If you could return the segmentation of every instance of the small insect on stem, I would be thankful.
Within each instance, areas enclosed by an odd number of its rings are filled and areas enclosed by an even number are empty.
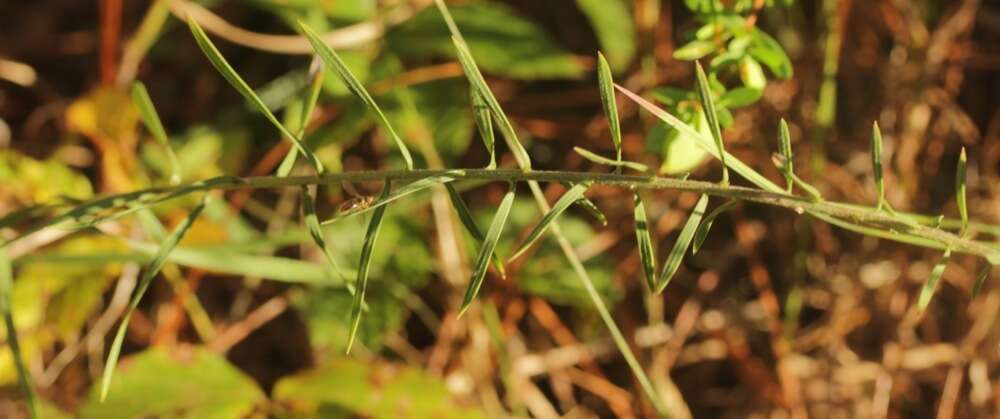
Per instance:
[[[372,195],[362,195],[357,190],[350,182],[341,182],[343,188],[352,198],[345,201],[338,207],[338,214],[343,214],[351,212],[364,210],[372,206],[376,202],[376,197]]]

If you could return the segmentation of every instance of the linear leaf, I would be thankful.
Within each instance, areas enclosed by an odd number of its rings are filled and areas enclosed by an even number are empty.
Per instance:
[[[571,187],[552,207],[535,226],[515,253],[510,257],[508,261],[516,259],[522,255],[528,250],[557,218],[571,205],[578,200],[583,197],[585,192],[591,185],[587,182],[582,182]]]
[[[110,349],[102,377],[100,398],[101,402],[105,400],[111,383],[112,375],[117,363],[129,321],[150,284],[163,265],[167,260],[170,253],[177,245],[205,207],[208,194],[203,199],[188,215],[182,223],[178,226],[165,239],[152,259],[145,268],[125,314],[121,321]]]
[[[610,67],[604,55],[598,52],[598,69],[597,67],[600,94],[604,111],[607,118],[615,148],[617,161],[622,161],[622,142],[620,124],[614,92],[613,83],[613,78]]]
[[[679,267],[684,256],[693,238],[695,232],[703,217],[708,201],[708,195],[702,194],[691,213],[679,236],[665,262],[655,291],[658,293],[662,292],[669,283]]]
[[[476,260],[473,273],[458,315],[461,316],[469,307],[475,298],[484,280],[487,269],[487,263],[491,258],[510,212],[515,196],[515,185],[511,184],[508,191],[501,202],[488,230],[484,241]]]
[[[967,160],[965,148],[963,146],[956,171],[956,199],[961,221],[961,226],[960,235],[964,235],[968,228],[969,223],[966,196],[966,172]]]
[[[447,190],[453,206],[457,212],[460,220],[465,228],[480,245],[485,241],[485,236],[475,221],[469,209],[460,195],[458,191],[454,188],[453,184],[449,182],[445,184]],[[505,265],[499,256],[494,253],[493,258],[494,265],[501,277],[506,279]]]
[[[403,197],[428,188],[435,185],[455,181],[455,176],[459,176],[464,172],[461,170],[452,170],[444,174],[427,177],[407,184],[388,194],[380,197],[369,205],[361,205],[342,212],[333,217],[322,222],[322,225],[328,225],[347,217],[377,209],[391,202]]]
[[[603,165],[615,167],[624,167],[641,172],[646,172],[649,170],[647,166],[641,163],[623,160],[613,160],[602,156],[580,147],[574,146],[573,150],[580,155],[591,162]]]
[[[351,313],[351,324],[349,338],[346,351],[349,354],[353,345],[360,324],[361,316],[371,263],[371,258],[375,243],[381,227],[385,211],[387,207],[384,204],[376,209],[369,223],[362,249],[355,286],[355,291]],[[385,181],[381,195],[382,199],[388,197],[391,187],[389,180]]]
[[[707,121],[709,125],[709,129],[717,147],[720,158],[723,168],[723,176],[722,183],[728,185],[729,181],[728,167],[726,163],[724,147],[717,113],[713,98],[713,94],[704,71],[700,63],[696,62],[696,70],[698,82],[698,92]]]
[[[972,288],[971,293],[971,297],[974,298],[978,295],[988,276],[992,267],[990,265],[986,265],[982,270],[975,281]]]
[[[791,193],[794,186],[793,176],[794,170],[794,163],[789,130],[788,125],[783,117],[780,122],[779,148],[779,152],[782,159],[782,166],[779,168],[785,178],[787,193]]]
[[[871,153],[873,172],[878,195],[877,210],[881,210],[886,206],[885,195],[885,190],[882,159],[882,151],[883,147],[882,136],[877,121],[873,123],[871,145]]]
[[[304,108],[302,109],[296,132],[300,138],[304,137],[305,131],[314,111],[323,86],[324,73],[320,67],[314,73],[312,64],[309,72],[313,72],[309,86],[303,101]],[[289,175],[294,166],[298,153],[296,149],[290,149],[280,165],[277,174],[280,177],[285,177]],[[317,58],[314,57],[313,64],[318,63]]]
[[[697,253],[707,236],[716,218],[723,213],[736,206],[739,201],[735,200],[729,200],[718,207],[708,214],[701,223],[695,233],[692,245],[692,254]]]
[[[171,177],[171,183],[176,184],[180,182],[182,178],[182,170],[174,150],[170,146],[168,137],[156,110],[152,102],[147,90],[142,82],[135,82],[131,90],[133,101],[138,109],[144,124],[153,136],[165,150],[168,157],[172,172]]]
[[[328,263],[337,275],[344,279],[344,275],[339,265],[330,253],[325,241],[318,219],[316,212],[314,199],[312,197],[307,186],[301,187],[301,203],[304,221],[315,244],[319,247]]]
[[[253,90],[236,72],[228,63],[195,20],[188,19],[189,28],[200,48],[212,64],[228,82],[270,122],[280,131],[282,135],[290,140],[294,145],[310,162],[319,174],[324,171],[321,163],[309,148],[302,142],[300,138],[292,133],[281,123]]]
[[[474,118],[477,127],[483,142],[489,152],[490,158],[487,168],[490,169],[496,168],[495,145],[495,139],[490,108],[485,101],[479,89],[471,88],[470,93]]]
[[[922,313],[927,307],[936,292],[937,285],[945,270],[950,259],[951,249],[947,248],[942,257],[932,270],[930,276],[923,287],[918,298],[918,311]]]
[[[398,135],[381,109],[360,82],[353,74],[335,51],[331,48],[310,28],[303,22],[298,22],[301,31],[309,40],[315,51],[329,67],[335,71],[350,91],[360,98],[378,117],[398,147],[406,163],[408,169],[413,170],[413,161],[410,153],[406,145]]]
[[[642,201],[639,194],[635,192],[634,197],[634,215],[635,229],[639,254],[644,276],[644,277],[651,291],[656,289],[655,253],[653,249],[646,212]]]
[[[0,247],[0,311],[3,315],[6,332],[6,339],[11,351],[18,375],[18,379],[26,398],[32,419],[36,419],[40,417],[39,405],[31,383],[30,374],[27,369],[19,343],[12,312],[11,301],[11,295],[13,284],[13,277],[11,264],[5,247]]]

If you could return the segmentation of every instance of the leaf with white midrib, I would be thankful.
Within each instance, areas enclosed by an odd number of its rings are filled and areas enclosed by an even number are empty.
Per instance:
[[[481,245],[485,240],[485,235],[479,227],[466,204],[451,182],[444,184],[447,190],[452,204],[456,211],[462,224],[472,237]],[[494,265],[501,277],[506,278],[506,272],[503,262],[499,256],[494,253],[493,258]]]
[[[937,285],[945,270],[950,259],[951,253],[951,249],[947,248],[939,261],[933,268],[929,277],[922,288],[918,298],[918,311],[922,313],[925,311],[937,290]]]
[[[645,279],[651,291],[656,289],[655,254],[653,247],[645,208],[638,192],[634,193],[634,212],[635,232],[639,251],[640,261]]]

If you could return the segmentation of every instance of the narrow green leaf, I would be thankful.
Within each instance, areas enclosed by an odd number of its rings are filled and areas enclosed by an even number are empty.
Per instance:
[[[304,221],[315,244],[319,247],[328,263],[336,274],[346,283],[345,276],[339,265],[330,253],[325,241],[316,212],[314,199],[312,197],[307,186],[301,187],[301,203]]]
[[[971,297],[974,298],[978,295],[988,276],[992,267],[990,265],[986,265],[982,270],[977,277],[973,285],[971,292]]]
[[[302,142],[300,138],[292,133],[281,123],[253,90],[236,72],[228,63],[194,19],[188,19],[189,28],[200,48],[212,64],[228,82],[270,122],[279,130],[284,137],[290,140],[303,156],[307,158],[319,174],[324,171],[321,163],[309,148]]]
[[[575,185],[568,190],[552,207],[535,226],[524,241],[508,260],[508,262],[516,259],[522,255],[531,247],[557,218],[576,201],[583,197],[585,192],[590,186],[589,182],[584,182]]]
[[[642,267],[644,277],[650,290],[656,290],[655,253],[653,249],[646,212],[642,201],[639,194],[635,192],[634,197],[634,213],[635,231],[640,260]]]
[[[728,168],[726,161],[723,140],[722,140],[718,117],[713,98],[713,93],[709,85],[708,80],[700,63],[696,62],[696,69],[698,84],[698,92],[706,118],[708,122],[710,132],[718,149],[718,154],[723,167],[723,173],[722,184],[729,185],[729,178]]]
[[[315,56],[310,67],[311,78],[306,95],[303,99],[302,105],[303,105],[296,132],[300,138],[304,138],[305,132],[311,119],[323,87],[324,71],[322,71],[321,62]],[[298,153],[294,148],[289,150],[279,167],[277,174],[280,177],[285,177],[289,175],[294,166]]]
[[[111,346],[102,377],[100,398],[101,402],[106,399],[112,376],[118,360],[129,321],[150,284],[166,261],[170,253],[177,245],[205,207],[208,194],[203,199],[188,215],[182,223],[173,230],[170,235],[166,237],[153,258],[145,268],[131,299],[128,307],[120,323],[116,334]]]
[[[530,158],[517,136],[512,124],[500,106],[478,68],[467,46],[455,31],[451,37],[457,51],[460,64],[473,89],[478,91],[490,110],[493,117],[507,141],[508,146],[511,150],[515,158],[524,170],[530,170]]]
[[[482,94],[477,88],[471,88],[470,93],[474,118],[477,127],[483,142],[489,153],[489,162],[486,169],[492,169],[496,168],[495,141],[491,112],[489,107],[483,98]]]
[[[131,92],[133,100],[139,111],[142,120],[147,129],[165,150],[168,157],[172,172],[171,177],[171,184],[178,184],[182,179],[182,170],[174,150],[170,146],[168,137],[156,110],[152,102],[147,90],[142,82],[137,81],[133,85]]]
[[[877,121],[873,123],[871,145],[871,153],[873,172],[878,194],[877,210],[881,210],[886,206],[885,195],[885,190],[883,174],[882,155],[883,144],[882,143],[882,136]]]
[[[360,205],[341,212],[335,216],[322,222],[322,225],[328,225],[347,217],[356,215],[377,209],[389,203],[406,196],[426,189],[438,184],[446,183],[454,181],[455,177],[464,173],[462,170],[452,170],[444,174],[423,178],[407,184],[390,193],[375,200],[371,203],[367,205]]]
[[[613,160],[599,155],[583,148],[574,146],[573,150],[586,159],[594,163],[618,168],[619,167],[624,167],[641,172],[646,172],[650,169],[645,165],[641,163],[623,160]]]
[[[454,188],[453,183],[444,183],[447,190],[453,206],[456,210],[460,220],[465,228],[476,241],[481,244],[485,241],[485,236],[474,219],[469,209],[460,195],[458,191]],[[493,256],[494,265],[501,277],[506,279],[505,265],[499,256],[495,254]]]
[[[791,193],[794,186],[793,173],[794,175],[794,168],[793,155],[791,145],[790,134],[787,122],[782,118],[780,122],[779,149],[780,155],[782,160],[779,169],[785,177],[787,192]]]
[[[660,293],[667,286],[678,269],[686,252],[703,217],[709,199],[708,195],[702,194],[695,206],[665,262],[655,292]]]
[[[617,161],[622,161],[622,142],[619,118],[614,94],[613,79],[610,67],[603,54],[598,51],[598,66],[597,68],[600,94],[604,111],[607,118],[615,148]]]
[[[367,287],[372,254],[382,223],[386,208],[384,204],[376,209],[369,223],[362,249],[357,275],[357,280],[355,284],[355,291],[351,313],[351,324],[349,338],[346,351],[349,354],[355,340],[360,323],[362,310],[364,303],[364,299]],[[380,198],[384,199],[388,197],[391,189],[390,181],[385,181]]]
[[[11,295],[13,284],[13,277],[11,264],[5,247],[0,247],[0,310],[4,318],[6,333],[6,341],[10,348],[17,371],[19,383],[24,393],[32,419],[38,419],[41,414],[36,396],[32,386],[30,375],[27,369],[19,343],[12,312]]]
[[[924,312],[936,292],[937,285],[945,270],[950,259],[951,249],[947,248],[939,262],[934,266],[928,279],[925,283],[918,298],[918,312]]]
[[[574,203],[586,211],[601,224],[605,226],[607,225],[607,219],[604,213],[598,208],[594,202],[585,196],[583,196]],[[566,189],[572,188],[572,184],[568,182],[561,182]]]
[[[694,40],[676,49],[673,54],[673,58],[684,61],[691,61],[699,59],[709,54],[717,49],[717,45],[712,41]]]
[[[353,74],[335,51],[331,48],[310,28],[301,20],[298,24],[301,31],[309,40],[314,50],[328,66],[335,71],[350,91],[361,99],[378,117],[386,130],[398,147],[406,163],[408,169],[413,170],[413,161],[410,153],[404,142],[398,135],[381,109],[360,82]]]
[[[965,147],[963,147],[960,155],[956,172],[956,178],[955,182],[956,186],[956,199],[961,221],[961,226],[960,235],[964,235],[968,228],[969,220],[968,215],[966,195],[966,186],[967,160]]]
[[[809,197],[816,201],[822,201],[822,196],[819,190],[810,184],[803,180],[793,173],[791,174],[794,184],[806,192]]]
[[[736,206],[739,201],[735,200],[729,200],[718,207],[708,214],[701,223],[695,233],[692,245],[692,255],[698,252],[707,236],[716,218],[720,215]]]
[[[508,191],[501,202],[488,230],[484,241],[476,260],[473,273],[458,315],[461,316],[469,307],[475,298],[481,286],[484,281],[488,262],[491,259],[498,241],[510,212],[515,196],[515,185],[511,184]]]

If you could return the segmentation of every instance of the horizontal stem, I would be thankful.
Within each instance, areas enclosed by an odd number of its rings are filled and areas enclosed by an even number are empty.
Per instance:
[[[99,211],[153,204],[199,191],[295,187],[305,185],[338,185],[342,182],[391,181],[413,181],[444,175],[459,180],[518,182],[531,181],[573,183],[586,181],[599,184],[637,189],[665,189],[703,193],[712,196],[753,202],[790,209],[801,214],[806,212],[825,220],[830,217],[856,225],[855,231],[880,231],[882,237],[934,248],[952,247],[953,251],[981,256],[993,261],[1000,257],[1000,248],[958,236],[949,232],[919,224],[872,208],[826,201],[816,201],[800,196],[739,186],[726,186],[710,182],[643,175],[631,175],[612,173],[502,169],[468,169],[434,170],[413,170],[359,171],[326,174],[319,176],[272,177],[238,177],[224,176],[178,186],[153,188],[100,198],[79,205],[57,217],[42,221],[7,243],[24,237],[47,226],[64,221],[84,218]]]

